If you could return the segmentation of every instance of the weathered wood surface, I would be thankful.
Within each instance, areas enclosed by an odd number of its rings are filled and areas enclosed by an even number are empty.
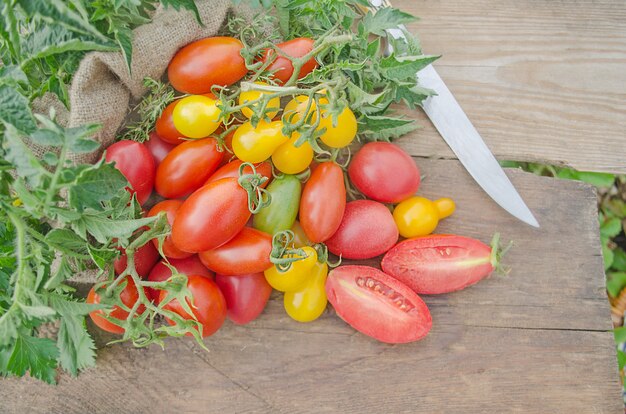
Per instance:
[[[515,245],[504,262],[513,268],[507,277],[495,276],[459,293],[424,298],[432,310],[434,324],[430,335],[422,342],[394,346],[381,344],[352,330],[330,310],[317,322],[301,325],[285,316],[280,298],[275,296],[260,319],[242,328],[229,323],[206,343],[212,352],[201,351],[191,340],[168,340],[165,352],[156,347],[139,350],[121,344],[99,350],[99,366],[82,374],[77,380],[62,376],[56,388],[30,380],[11,379],[0,382],[1,411],[9,413],[169,413],[173,412],[210,413],[419,413],[511,413],[618,413],[622,408],[608,306],[606,300],[596,221],[595,191],[585,184],[538,177],[518,171],[509,171],[511,178],[543,226],[539,231],[514,220],[481,193],[456,160],[417,160],[426,176],[421,193],[430,197],[453,195],[459,204],[457,214],[443,222],[439,230],[469,235],[488,241],[493,231],[501,231],[504,240],[514,239]]]
[[[470,0],[456,1],[434,0],[392,0],[393,4],[406,9],[422,19],[410,29],[419,33],[426,53],[444,55],[435,66],[490,147],[499,159],[542,161],[569,165],[579,169],[626,173],[626,23],[626,2],[619,0],[583,0],[577,1],[555,0]],[[450,158],[454,156],[425,116],[420,113],[419,120],[425,129],[403,141],[413,155]]]

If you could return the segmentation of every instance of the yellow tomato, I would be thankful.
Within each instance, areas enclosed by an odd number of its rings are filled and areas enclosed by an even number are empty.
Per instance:
[[[306,110],[308,105],[309,97],[304,95],[299,95],[293,99],[285,106],[284,111],[284,121],[293,124],[298,123],[305,114],[308,119],[310,114],[314,114],[306,121],[311,121],[312,124],[316,118],[316,110],[317,106],[314,99],[312,102],[308,112]]]
[[[355,115],[349,107],[346,107],[337,117],[334,124],[333,122],[333,118],[327,111],[323,110],[321,112],[321,117],[318,129],[326,128],[325,132],[320,137],[321,141],[332,148],[343,148],[350,144],[356,136],[357,132],[357,121]],[[323,98],[320,102],[325,101]]]
[[[274,266],[264,272],[265,278],[272,288],[282,292],[295,291],[303,289],[307,284],[313,267],[317,261],[317,253],[312,247],[306,246],[302,248],[306,256],[301,260],[296,261],[292,263],[290,268],[286,272],[281,272]]]
[[[276,150],[272,155],[272,162],[277,169],[283,173],[288,174],[297,174],[305,170],[313,160],[314,152],[310,144],[307,142],[301,143],[303,144],[296,148],[295,144],[299,136],[298,132],[294,132],[289,140],[277,148]]]
[[[239,97],[239,105],[243,105],[247,102],[251,102],[256,100],[260,98],[267,93],[256,90],[249,90],[251,91],[242,92]],[[280,98],[277,97],[270,99],[266,107],[266,111],[270,109],[275,108],[275,110],[271,110],[266,112],[266,114],[270,119],[275,117],[280,107]],[[240,111],[248,118],[252,118],[253,114],[253,110],[249,107],[245,107]],[[268,84],[264,82],[255,82],[255,84],[266,86]],[[260,102],[255,103],[251,106],[256,109],[259,106]]]
[[[325,290],[325,285],[328,272],[328,267],[326,263],[321,263],[317,262],[312,268],[308,283],[304,289],[298,291],[285,293],[284,298],[284,307],[288,315],[293,319],[300,322],[309,322],[315,320],[320,317],[326,308],[328,302]]]
[[[280,121],[267,122],[261,119],[256,128],[252,126],[251,122],[246,122],[239,126],[235,132],[232,141],[232,148],[234,153],[241,161],[253,163],[259,163],[268,159],[278,147],[284,143],[289,139],[282,132],[283,123]]]
[[[217,105],[217,101],[206,96],[202,95],[193,95],[181,99],[174,108],[173,113],[173,122],[176,129],[179,133],[186,137],[193,138],[203,138],[209,136],[217,129],[221,122],[219,118],[221,112]]]
[[[394,220],[398,228],[400,235],[406,238],[411,238],[431,234],[436,228],[440,219],[447,217],[452,214],[455,208],[454,202],[448,198],[436,200],[435,202],[422,197],[414,196],[398,204],[394,210],[393,214]]]

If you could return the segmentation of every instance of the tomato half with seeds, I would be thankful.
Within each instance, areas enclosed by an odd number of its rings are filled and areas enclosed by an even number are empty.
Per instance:
[[[217,248],[199,253],[200,259],[205,266],[216,273],[228,276],[262,272],[267,269],[273,266],[270,260],[270,254],[272,250],[272,236],[261,231],[248,227],[244,227],[236,236],[226,243]]]
[[[166,106],[158,119],[156,120],[155,127],[156,132],[161,139],[167,143],[175,145],[185,142],[183,138],[187,138],[178,131],[175,126],[173,120],[173,111],[179,100],[179,98]]]
[[[169,259],[169,264],[175,268],[179,273],[188,276],[193,275],[197,275],[213,279],[215,274],[204,266],[197,255],[193,255],[184,259]],[[165,281],[171,277],[172,273],[171,269],[167,266],[165,261],[163,259],[153,267],[148,276],[147,280],[151,282],[161,282]],[[146,294],[151,301],[158,302],[161,290],[150,287],[146,287],[145,290]]]
[[[236,324],[243,325],[248,323],[257,318],[263,311],[273,290],[267,282],[262,272],[244,275],[232,276],[216,275],[216,282],[223,294],[225,298],[227,306],[227,317]]]
[[[119,296],[121,301],[127,308],[133,308],[139,297],[136,285],[131,277],[127,276],[121,283],[127,283]],[[126,331],[117,324],[109,321],[102,316],[106,314],[104,310],[96,310],[89,313],[92,320],[99,328],[111,333],[122,334]],[[121,325],[129,314],[126,310],[119,306],[114,305],[108,315],[110,317],[119,320]],[[87,296],[86,303],[91,304],[101,304],[101,294],[105,292],[106,286],[100,289],[98,294],[92,286]],[[137,311],[140,315],[145,309],[144,306],[140,305]]]
[[[240,176],[239,171],[240,167],[243,162],[240,160],[236,159],[230,162],[229,162],[221,167],[211,175],[205,184],[213,182],[223,178],[237,178]],[[269,179],[260,186],[265,188],[271,180],[273,176],[272,173],[272,165],[268,162],[264,162],[255,165],[255,172]],[[245,166],[242,174],[251,174],[252,170],[249,166]]]
[[[237,178],[224,178],[206,185],[195,192],[185,201],[178,211],[172,227],[172,239],[175,245],[181,250],[195,253],[214,249],[226,243],[238,234],[244,227],[252,215],[248,207],[248,194],[238,183]]]
[[[156,191],[165,198],[181,198],[200,188],[218,167],[225,153],[218,150],[217,142],[213,137],[204,139],[188,141],[179,145],[170,152],[159,166],[156,173]]]
[[[134,261],[135,269],[138,275],[143,278],[147,277],[154,264],[159,260],[160,256],[158,251],[152,243],[147,243],[135,250]],[[127,267],[127,256],[123,250],[121,256],[113,262],[115,273],[118,275],[122,273]]]
[[[154,159],[147,147],[143,144],[129,140],[123,140],[113,144],[107,148],[105,158],[108,163],[114,162],[116,167],[126,178],[130,184],[131,188],[131,193],[136,193],[137,200],[140,204],[144,204],[150,196],[154,186],[156,165]]]
[[[381,255],[393,247],[398,239],[399,233],[389,209],[383,204],[369,200],[358,200],[347,203],[342,221],[338,229],[332,237],[325,242],[330,252],[347,259],[367,259]]]
[[[148,149],[152,155],[155,161],[155,165],[158,166],[169,152],[175,147],[175,145],[168,143],[161,139],[155,131],[149,133],[149,138],[144,144]]]
[[[419,340],[426,336],[432,327],[432,320],[428,307],[418,295],[401,282],[377,269],[367,266],[347,265],[333,270],[329,273],[326,283],[326,293],[329,301],[341,318],[359,332],[386,343],[406,343]]]
[[[180,200],[173,199],[175,200],[165,200],[158,203],[149,211],[148,215],[149,217],[158,215],[162,211],[166,213],[168,223],[171,226],[178,210],[183,202]],[[171,235],[167,235],[163,243],[162,250],[164,255],[169,258],[176,259],[183,259],[192,255],[192,253],[182,251],[174,245],[171,239]],[[152,241],[156,249],[158,249],[158,239],[153,239]]]
[[[416,292],[422,294],[440,294],[460,290],[478,282],[493,272],[497,264],[498,255],[491,251],[497,248],[496,243],[491,247],[478,240],[466,237],[453,235],[431,235],[406,240],[398,244],[384,256],[381,265],[385,272],[404,283]]]
[[[225,298],[216,283],[211,279],[198,275],[190,275],[188,278],[187,287],[191,294],[191,300],[187,299],[187,302],[192,310],[193,316],[186,312],[177,299],[174,299],[163,306],[164,309],[175,312],[183,318],[189,320],[193,319],[202,324],[201,336],[206,337],[215,333],[222,325],[226,317],[227,310]],[[160,293],[159,302],[166,300],[168,292],[164,290]],[[170,325],[176,325],[173,321],[166,317],[166,319]],[[188,332],[187,336],[192,336]]]
[[[268,72],[272,72],[275,80],[280,83],[285,83],[290,79],[294,71],[294,67],[290,58],[301,58],[313,50],[315,40],[309,38],[296,38],[276,45],[287,57],[281,56],[277,56],[273,62],[267,69]],[[314,57],[306,62],[302,67],[298,75],[298,79],[302,78],[315,69],[318,65]],[[262,61],[264,62],[273,57],[275,53],[272,49],[268,49],[263,56]]]
[[[300,202],[299,215],[300,223],[309,240],[314,243],[319,243],[328,240],[337,230],[341,223],[346,204],[346,192],[342,168],[332,162],[325,162],[318,165],[312,173],[304,188]]]
[[[213,85],[227,86],[235,83],[244,77],[247,72],[245,62],[239,51],[244,47],[240,40],[231,37],[210,37],[192,42],[178,51],[172,59],[168,67],[168,78],[173,87],[180,92],[192,94],[204,94],[210,92]]]

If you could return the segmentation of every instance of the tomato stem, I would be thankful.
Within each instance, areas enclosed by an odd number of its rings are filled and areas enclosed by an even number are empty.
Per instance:
[[[287,272],[291,267],[292,263],[302,260],[307,256],[303,249],[295,248],[293,242],[295,238],[293,231],[289,230],[285,230],[275,233],[272,240],[272,250],[270,254],[270,260],[276,267],[279,272]]]
[[[271,194],[260,186],[269,179],[257,173],[253,164],[245,162],[240,165],[238,183],[248,194],[248,209],[253,214],[257,214],[262,209],[270,205],[271,203]],[[252,174],[244,174],[244,171],[247,166],[252,170]]]

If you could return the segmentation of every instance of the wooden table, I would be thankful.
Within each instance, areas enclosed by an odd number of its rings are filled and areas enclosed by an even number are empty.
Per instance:
[[[495,230],[516,244],[503,262],[513,269],[507,277],[494,276],[469,289],[452,294],[424,298],[433,313],[433,329],[424,341],[406,345],[384,345],[357,333],[339,319],[331,309],[316,323],[300,324],[286,317],[279,297],[274,297],[262,317],[244,328],[228,324],[206,343],[211,350],[208,354],[188,340],[168,340],[166,348],[135,349],[121,344],[100,349],[98,366],[73,379],[63,375],[56,388],[28,379],[11,379],[0,382],[1,411],[13,413],[146,413],[196,412],[201,413],[418,413],[509,413],[623,413],[599,241],[595,190],[587,184],[533,176],[519,171],[507,171],[541,224],[541,229],[533,229],[513,219],[484,195],[447,149],[428,121],[420,115],[424,129],[400,141],[413,154],[426,177],[420,192],[427,197],[452,196],[458,203],[457,214],[440,225],[439,232],[455,232],[488,241]],[[502,159],[550,159],[586,169],[626,171],[626,70],[626,8],[621,1],[549,2],[536,0],[406,1],[395,2],[423,17],[419,29],[426,51],[445,54],[437,67],[495,153]]]

